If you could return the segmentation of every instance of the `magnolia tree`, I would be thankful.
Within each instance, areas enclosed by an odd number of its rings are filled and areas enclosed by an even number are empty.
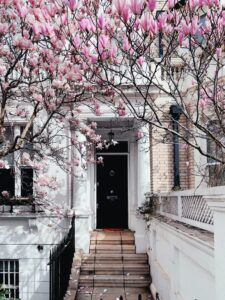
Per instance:
[[[32,167],[36,174],[35,178],[36,186],[35,196],[42,200],[46,195],[46,189],[55,190],[58,186],[56,178],[47,174],[47,166],[54,161],[64,169],[69,172],[72,165],[84,165],[88,162],[95,162],[88,149],[93,145],[99,145],[100,137],[95,131],[97,123],[83,124],[78,120],[81,112],[80,104],[85,105],[96,114],[100,115],[99,104],[90,92],[92,89],[85,77],[86,65],[83,61],[77,61],[73,41],[72,32],[77,33],[77,24],[73,16],[75,5],[73,1],[1,0],[0,5],[0,169],[6,169],[12,167],[13,171],[20,173],[20,164]],[[75,154],[68,159],[68,148],[76,148]],[[86,138],[78,139],[76,134],[70,135],[70,128]],[[1,195],[6,199],[11,198],[9,193],[6,189]]]
[[[224,36],[225,14],[219,0],[186,0],[177,2],[172,0],[159,5],[155,0],[76,1],[71,1],[62,2],[68,7],[68,13],[71,17],[70,40],[75,62],[79,63],[82,61],[86,70],[83,76],[85,80],[95,87],[95,96],[107,103],[112,103],[117,109],[120,116],[131,115],[141,122],[153,126],[153,132],[158,140],[161,135],[161,141],[170,141],[173,135],[178,136],[184,145],[188,145],[196,149],[209,160],[223,164],[225,163],[224,151],[225,147],[224,96]],[[210,144],[210,149],[206,147],[206,142]],[[104,94],[106,89],[109,94]]]
[[[1,89],[0,104],[0,168],[8,167],[7,158],[12,152],[23,163],[43,172],[46,163],[54,160],[68,171],[73,164],[83,164],[84,160],[94,162],[91,151],[84,151],[94,143],[99,148],[104,146],[99,135],[95,132],[96,123],[82,125],[79,120],[81,106],[85,105],[97,115],[101,115],[100,103],[103,102],[114,110],[118,117],[132,116],[141,123],[153,126],[154,134],[160,141],[170,141],[171,135],[175,135],[207,157],[224,165],[224,104],[223,59],[225,15],[218,0],[196,0],[175,2],[171,0],[159,8],[155,0],[94,0],[0,0],[0,85]],[[55,179],[44,174],[36,182],[42,187],[56,188]],[[68,147],[77,149],[82,158],[75,156],[69,161],[65,151]],[[74,136],[69,135],[71,127],[85,136],[85,140],[81,142]],[[202,140],[211,142],[212,147],[216,152],[208,151]],[[19,130],[11,130],[15,124],[22,124]],[[174,114],[170,105],[176,105],[177,110]],[[15,154],[23,151],[22,157]],[[65,145],[60,142],[67,139]],[[144,134],[139,132],[139,139]]]

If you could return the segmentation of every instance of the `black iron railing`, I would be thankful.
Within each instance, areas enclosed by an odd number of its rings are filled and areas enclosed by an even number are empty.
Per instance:
[[[75,249],[75,216],[72,219],[71,227],[66,237],[62,240],[60,244],[54,247],[50,253],[50,263],[49,261],[50,269],[50,295],[49,300],[63,300],[64,297],[68,288],[71,271]]]

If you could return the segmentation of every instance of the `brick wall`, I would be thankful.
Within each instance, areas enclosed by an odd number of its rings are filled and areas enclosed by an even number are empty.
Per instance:
[[[171,191],[174,185],[173,162],[173,148],[172,135],[166,133],[162,130],[156,129],[152,129],[150,134],[151,148],[151,188],[153,193]],[[180,162],[180,177],[181,189],[185,189],[194,188],[195,184],[194,167],[194,149],[190,146],[180,140],[180,150],[179,154]],[[181,123],[185,124],[185,119],[181,118]]]

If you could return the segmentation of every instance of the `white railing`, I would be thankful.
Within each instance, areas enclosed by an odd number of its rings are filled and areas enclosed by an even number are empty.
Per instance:
[[[177,192],[173,192],[169,194],[163,194],[159,195],[159,200],[160,204],[158,212],[159,214],[180,222],[212,232],[214,232],[214,226],[213,212],[208,205],[206,199],[205,201],[205,196],[208,196],[205,191],[201,193],[195,191],[189,190],[191,191]],[[213,195],[210,193],[209,191],[209,195]]]

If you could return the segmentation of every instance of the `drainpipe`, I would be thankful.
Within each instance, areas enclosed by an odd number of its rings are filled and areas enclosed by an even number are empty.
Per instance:
[[[173,134],[173,161],[174,171],[173,169],[174,175],[174,185],[173,189],[176,190],[181,188],[180,185],[180,177],[179,158],[179,139],[177,135],[175,134]],[[178,123],[180,116],[182,113],[182,109],[177,105],[171,105],[170,108],[170,113],[172,117],[172,125],[173,131],[177,132],[178,134],[179,130]]]

